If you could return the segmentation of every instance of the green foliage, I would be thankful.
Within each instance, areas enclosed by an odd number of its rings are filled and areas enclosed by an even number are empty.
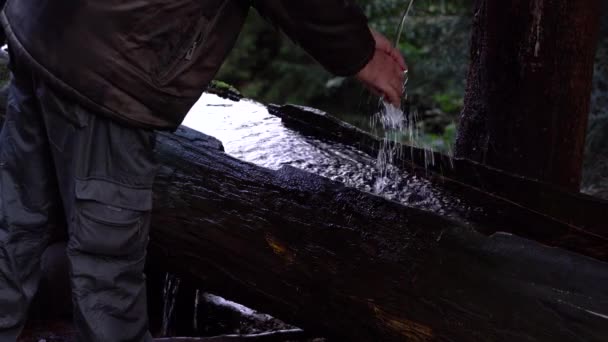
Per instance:
[[[225,91],[232,92],[238,94],[239,94],[239,91],[233,86],[225,82],[217,80],[213,80],[215,81],[212,81],[209,87],[212,89],[215,89],[219,91]]]
[[[239,38],[236,46],[218,74],[218,78],[233,85],[241,91],[244,95],[267,103],[278,102],[311,103],[311,99],[324,95],[325,84],[331,76],[319,66],[304,52],[282,34],[278,32],[254,11],[252,11],[247,21],[246,27]]]
[[[451,123],[445,127],[442,134],[427,133],[422,135],[422,139],[418,144],[423,147],[429,147],[436,151],[442,151],[448,153],[452,151],[453,147],[456,137],[457,127],[455,123]]]
[[[463,105],[463,100],[462,95],[454,92],[438,93],[433,95],[433,99],[435,102],[443,112],[451,114],[458,113],[461,109]]]

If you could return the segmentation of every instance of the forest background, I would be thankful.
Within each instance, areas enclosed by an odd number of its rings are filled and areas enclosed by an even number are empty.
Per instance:
[[[417,114],[418,139],[410,142],[405,134],[402,141],[450,154],[455,139],[459,116],[463,103],[469,57],[469,45],[473,0],[417,0],[405,23],[404,30],[398,46],[409,64],[409,81],[407,89],[412,111]],[[334,77],[323,69],[309,56],[281,33],[277,31],[255,12],[251,11],[245,27],[234,50],[220,71],[217,79],[233,86],[245,96],[266,103],[291,103],[315,107],[331,113],[350,123],[366,130],[371,130],[371,116],[377,109],[378,101],[352,79]],[[608,15],[602,15],[602,27],[596,60],[587,143],[583,191],[591,194],[608,198],[608,67]],[[357,0],[359,4],[370,19],[370,26],[384,34],[391,40],[395,41],[401,17],[409,2],[404,0]]]

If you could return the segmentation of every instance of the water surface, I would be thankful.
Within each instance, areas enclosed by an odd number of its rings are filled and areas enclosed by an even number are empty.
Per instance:
[[[463,200],[445,192],[438,186],[425,178],[388,166],[390,172],[382,171],[382,178],[377,166],[377,158],[369,155],[349,145],[305,135],[287,128],[283,125],[281,119],[270,114],[264,105],[250,100],[242,100],[238,102],[221,98],[212,94],[204,94],[192,109],[184,121],[184,125],[217,138],[222,141],[227,153],[233,157],[265,167],[275,169],[288,165],[337,181],[366,192],[373,192],[379,181],[383,183],[382,190],[378,195],[413,207],[428,210],[455,218],[462,218],[462,214],[472,210]]]

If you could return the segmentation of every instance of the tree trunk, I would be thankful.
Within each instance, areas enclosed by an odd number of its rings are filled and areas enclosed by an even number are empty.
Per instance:
[[[477,0],[475,6],[468,84],[456,147],[456,155],[529,177],[541,180],[575,191],[580,189],[584,146],[587,123],[595,49],[598,37],[600,0],[519,0],[509,1]]]

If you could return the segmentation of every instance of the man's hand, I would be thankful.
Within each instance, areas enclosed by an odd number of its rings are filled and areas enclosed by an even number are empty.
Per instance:
[[[385,99],[397,107],[400,107],[404,83],[404,71],[407,70],[407,66],[399,51],[393,47],[389,40],[378,32],[371,30],[376,42],[376,47],[374,55],[370,62],[360,71],[357,73],[356,78],[364,84],[371,91],[379,96],[384,96]]]

